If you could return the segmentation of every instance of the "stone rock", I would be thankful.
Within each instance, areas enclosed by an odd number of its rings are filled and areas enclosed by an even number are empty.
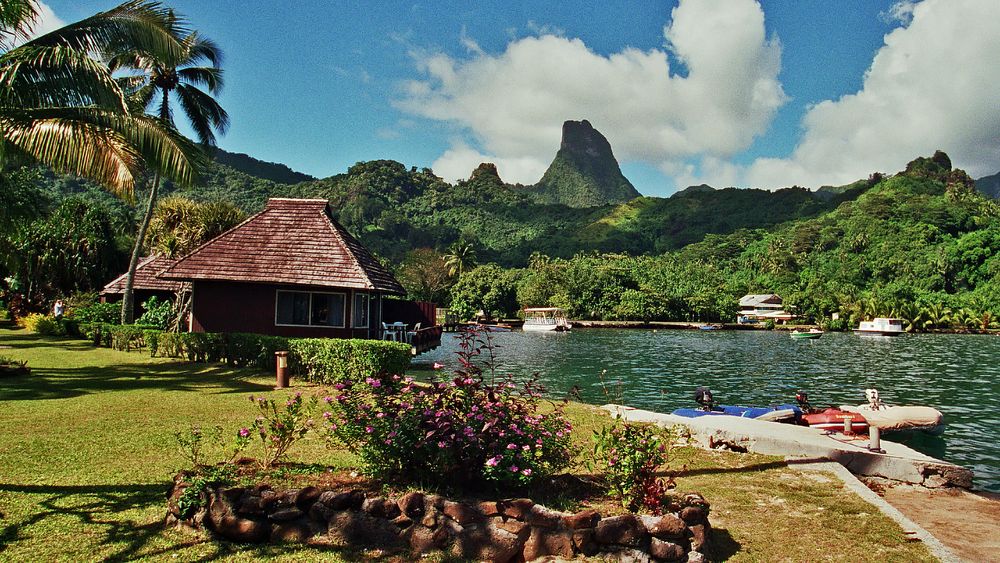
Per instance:
[[[661,539],[682,538],[686,536],[687,526],[681,518],[671,514],[667,514],[659,517],[644,516],[642,519],[648,533],[653,536]]]
[[[483,520],[483,514],[467,504],[450,501],[445,501],[443,505],[442,512],[458,524],[464,525]]]
[[[432,507],[428,510],[426,510],[423,516],[420,520],[420,523],[424,526],[431,528],[437,528],[439,520],[442,515],[441,511],[434,507]]]
[[[699,506],[706,509],[710,508],[710,505],[706,499],[701,495],[697,493],[687,493],[680,503],[682,507],[693,506]]]
[[[452,551],[457,556],[463,559],[498,562],[508,562],[520,557],[525,543],[530,535],[530,527],[525,525],[518,533],[513,533],[497,526],[501,521],[497,519],[489,519],[484,526],[473,525],[465,528],[463,535],[457,538]]]
[[[680,561],[684,559],[685,553],[684,547],[672,542],[664,541],[654,537],[651,539],[650,550],[650,554],[657,559],[667,561]]]
[[[531,531],[522,551],[525,561],[532,561],[544,556],[554,556],[564,558],[572,558],[574,554],[574,545],[572,532],[566,531],[558,532],[543,528],[531,528]]]
[[[602,544],[614,544],[628,546],[638,546],[642,544],[647,536],[645,528],[635,515],[628,514],[601,519],[595,527],[595,539]]]
[[[275,522],[283,522],[295,520],[301,518],[305,514],[297,508],[292,507],[290,508],[283,508],[269,514],[268,518]]]
[[[706,521],[708,514],[707,508],[700,506],[686,506],[680,511],[679,515],[681,519],[689,524],[698,524],[703,523]]]
[[[328,491],[321,493],[317,501],[334,510],[356,510],[360,508],[365,498],[363,492],[356,490],[352,490],[345,492],[340,492]]]
[[[701,551],[708,538],[709,528],[703,524],[690,525],[689,528],[691,535],[691,549],[694,551]]]
[[[237,509],[237,514],[248,516],[261,516],[265,515],[261,497],[259,494],[254,494],[252,490],[242,496]]]
[[[272,510],[274,505],[277,501],[277,493],[269,489],[261,491],[259,495],[261,500],[260,501],[261,510],[265,512]]]
[[[422,516],[424,511],[424,494],[414,491],[405,494],[397,500],[397,504],[402,513],[411,518],[416,519]]]
[[[308,513],[311,520],[326,522],[329,520],[336,511],[335,511],[322,502],[316,501],[310,508]]]
[[[686,562],[689,563],[706,563],[708,560],[703,554],[697,551],[691,551],[687,553]]]
[[[320,489],[314,486],[307,486],[299,491],[295,498],[295,506],[304,512],[308,512],[312,505],[318,500],[321,493]]]
[[[372,516],[391,520],[400,515],[400,510],[397,503],[383,497],[373,497],[365,499],[361,506],[362,511]]]
[[[306,543],[315,533],[307,518],[301,518],[294,521],[285,521],[272,524],[271,531],[271,541],[291,543]]]
[[[592,556],[598,553],[600,549],[600,545],[596,542],[593,529],[581,529],[572,531],[573,542],[575,549],[586,556]]]
[[[505,500],[498,503],[502,514],[508,517],[523,520],[534,505],[534,503],[531,499],[519,498],[520,499]]]
[[[574,514],[568,515],[563,517],[565,527],[571,529],[594,528],[601,519],[600,514],[593,510],[585,510]]]
[[[413,525],[404,532],[403,537],[410,546],[413,551],[417,553],[425,553],[429,551],[446,547],[450,538],[448,531],[444,528],[433,529],[422,525]]]
[[[561,523],[565,514],[550,509],[544,506],[536,504],[529,509],[524,519],[529,525],[538,527],[549,528],[557,528]]]
[[[501,514],[501,509],[499,503],[494,501],[486,501],[478,503],[478,509],[485,517],[493,516]]]
[[[333,545],[344,547],[374,547],[386,549],[397,549],[405,547],[397,528],[385,519],[375,518],[359,511],[342,511],[334,513],[329,522],[327,532],[329,542]]]
[[[229,540],[240,543],[253,543],[266,541],[270,533],[270,525],[265,521],[237,516],[234,510],[233,503],[241,496],[243,491],[238,489],[232,489],[228,490],[220,488],[213,494],[208,508],[207,527],[221,536]]]
[[[519,536],[527,530],[530,532],[530,526],[527,524],[518,520],[512,519],[505,520],[501,518],[494,518],[492,521],[492,525],[498,528]]]
[[[402,513],[395,518],[389,521],[394,525],[400,529],[405,528],[413,524],[413,520]]]
[[[623,548],[615,552],[617,559],[620,563],[652,563],[652,558],[647,552],[632,548]]]

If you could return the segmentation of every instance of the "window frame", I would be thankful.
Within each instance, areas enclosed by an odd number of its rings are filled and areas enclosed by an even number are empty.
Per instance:
[[[351,325],[352,329],[367,329],[371,328],[371,305],[372,297],[371,293],[364,291],[356,291],[352,293],[351,312],[352,321]],[[365,319],[366,323],[364,325],[354,324],[355,319],[357,300],[358,296],[365,296]]]
[[[346,328],[347,306],[347,293],[331,291],[327,292],[321,291],[310,291],[279,289],[275,289],[274,326],[291,327],[306,327],[313,328],[342,329]],[[308,318],[310,323],[306,324],[292,324],[280,323],[278,317],[279,293],[292,293],[305,294],[309,295]],[[344,306],[340,325],[320,324],[312,324],[313,294],[328,295],[340,295],[343,299]]]

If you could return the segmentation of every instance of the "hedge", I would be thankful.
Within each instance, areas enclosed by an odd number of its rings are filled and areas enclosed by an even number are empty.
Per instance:
[[[289,353],[290,366],[293,372],[309,381],[325,383],[338,383],[348,380],[379,375],[403,373],[409,365],[411,354],[410,345],[390,341],[349,339],[320,339],[289,339]]]

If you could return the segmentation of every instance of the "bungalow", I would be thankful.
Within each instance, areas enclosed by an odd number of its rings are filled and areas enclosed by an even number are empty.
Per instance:
[[[405,290],[365,247],[333,219],[326,199],[269,199],[264,210],[179,259],[160,274],[159,279],[192,283],[192,300],[189,330],[195,332],[246,332],[294,337],[385,338],[385,321],[406,329],[415,354],[440,345],[441,328],[435,325],[434,304],[391,299],[405,294]]]
[[[776,294],[749,294],[742,297],[739,302],[738,323],[750,323],[770,320],[781,323],[791,320],[795,316],[783,309],[783,299]]]
[[[142,306],[150,297],[155,296],[165,301],[173,301],[178,293],[190,287],[188,283],[162,279],[157,276],[175,263],[174,259],[159,255],[153,255],[141,259],[137,267],[133,282],[134,300],[138,317],[143,313]],[[100,292],[101,302],[117,302],[123,299],[126,282],[127,272],[109,282]]]

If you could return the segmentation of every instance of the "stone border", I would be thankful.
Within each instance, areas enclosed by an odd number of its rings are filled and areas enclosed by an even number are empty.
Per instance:
[[[457,502],[437,495],[409,492],[397,498],[367,497],[362,490],[324,491],[312,486],[275,492],[270,486],[209,488],[202,495],[203,506],[193,516],[182,520],[176,503],[190,483],[188,474],[177,474],[168,496],[167,525],[207,530],[219,538],[240,543],[295,542],[419,554],[437,550],[462,559],[498,561],[533,561],[547,556],[565,559],[606,555],[622,561],[706,561],[701,552],[711,531],[708,502],[699,494],[689,494],[680,499],[676,512],[660,516],[628,514],[603,518],[593,510],[570,513],[555,511],[524,498],[472,503]]]

